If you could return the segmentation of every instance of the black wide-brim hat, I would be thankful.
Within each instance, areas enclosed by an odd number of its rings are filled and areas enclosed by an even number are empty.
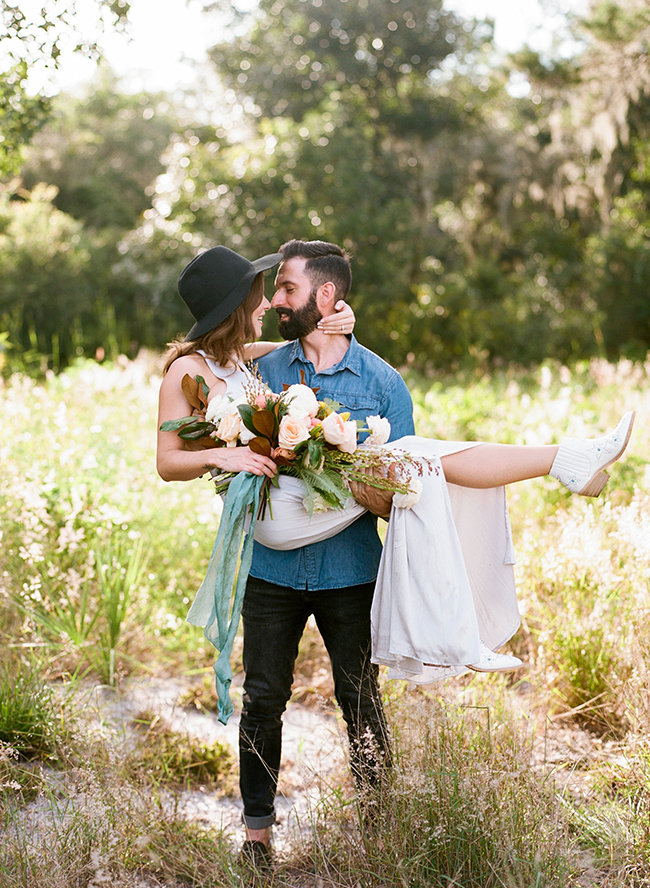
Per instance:
[[[186,341],[196,340],[217,326],[242,304],[250,291],[253,281],[257,274],[277,266],[284,259],[281,253],[270,254],[251,262],[225,246],[217,246],[200,254],[185,267],[178,278],[178,291],[197,321],[186,337]]]

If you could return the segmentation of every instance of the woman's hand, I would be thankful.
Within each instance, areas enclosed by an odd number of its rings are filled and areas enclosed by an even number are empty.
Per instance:
[[[209,455],[206,459],[206,467],[214,467],[224,471],[235,472],[245,471],[257,475],[265,475],[270,478],[274,477],[277,472],[277,465],[270,458],[251,451],[249,447],[238,446],[236,447],[222,447],[210,450]]]
[[[344,300],[339,300],[335,305],[335,314],[324,317],[318,322],[317,328],[327,334],[352,334],[356,321],[355,315],[351,307]]]

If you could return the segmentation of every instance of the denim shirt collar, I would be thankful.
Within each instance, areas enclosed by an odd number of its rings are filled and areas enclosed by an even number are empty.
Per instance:
[[[318,372],[318,375],[332,375],[344,369],[348,370],[360,377],[362,372],[362,355],[361,348],[354,336],[351,336],[350,345],[346,353],[341,361],[331,367],[325,369]],[[306,358],[301,341],[299,339],[294,341],[290,346],[289,364],[299,361],[304,364],[311,364],[312,362]]]

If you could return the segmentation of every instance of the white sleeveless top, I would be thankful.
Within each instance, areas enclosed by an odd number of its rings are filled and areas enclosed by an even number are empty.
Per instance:
[[[203,356],[209,368],[214,375],[226,383],[226,390],[224,395],[233,399],[245,397],[244,382],[249,378],[249,373],[243,365],[239,364],[235,367],[223,367],[211,358],[201,349],[197,352]]]

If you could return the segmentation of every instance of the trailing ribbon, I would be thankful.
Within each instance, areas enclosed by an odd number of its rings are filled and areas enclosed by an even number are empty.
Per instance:
[[[218,697],[218,719],[225,725],[233,711],[233,705],[229,693],[233,673],[229,661],[240,618],[244,594],[252,559],[254,529],[264,477],[240,471],[230,483],[225,499],[219,528],[206,574],[188,614],[187,622],[204,628],[205,638],[220,652],[214,667]],[[241,554],[238,574],[236,565],[241,548]],[[251,515],[250,527],[246,528],[247,516]],[[236,585],[233,599],[233,588],[237,574]]]

